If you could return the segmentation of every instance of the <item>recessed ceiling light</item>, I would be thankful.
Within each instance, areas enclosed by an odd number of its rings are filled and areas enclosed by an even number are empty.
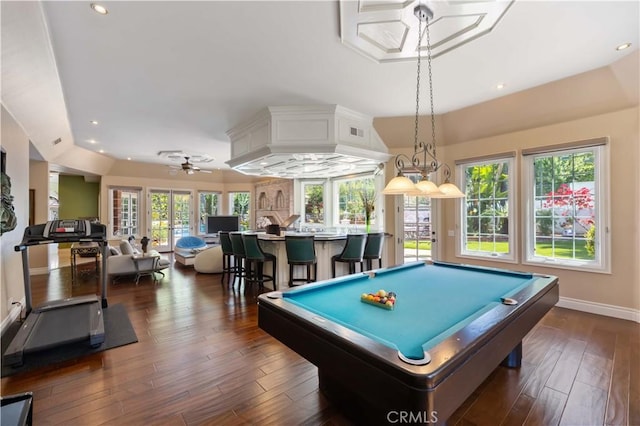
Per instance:
[[[91,144],[96,144],[97,142],[96,140],[92,139],[88,139],[87,142]]]
[[[619,51],[629,48],[631,45],[631,43],[625,43],[616,47],[616,50]]]
[[[131,157],[127,157],[127,160],[131,161]]]
[[[98,125],[99,123],[99,122],[95,120],[91,120],[90,123],[94,125]]]
[[[104,153],[104,151],[105,150],[101,149],[97,152],[102,153]]]
[[[93,3],[91,3],[90,6],[94,11],[102,15],[104,15],[108,14],[108,10],[103,6],[99,4]]]
[[[500,90],[504,88],[505,86],[505,84],[504,83],[500,83],[496,85],[496,89]]]

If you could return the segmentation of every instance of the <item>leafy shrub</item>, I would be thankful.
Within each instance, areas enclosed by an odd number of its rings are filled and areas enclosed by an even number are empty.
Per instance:
[[[591,256],[595,256],[595,225],[591,225],[589,229],[585,234],[585,247],[587,251]]]

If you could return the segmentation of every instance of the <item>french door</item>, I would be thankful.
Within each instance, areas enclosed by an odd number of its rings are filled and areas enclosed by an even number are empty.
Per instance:
[[[399,264],[421,260],[437,260],[438,256],[436,227],[436,209],[433,201],[430,197],[410,196],[395,196],[394,206],[396,217],[395,226],[396,242],[396,252],[395,263]],[[422,177],[418,174],[407,173],[405,175],[415,183]]]
[[[194,226],[192,220],[193,216],[193,197],[190,191],[151,189],[148,194],[148,214],[147,223],[149,227],[148,231],[151,236],[151,244],[153,249],[162,252],[172,251],[175,247],[177,240],[184,236],[194,235]]]
[[[403,208],[403,223],[404,245],[403,257],[404,263],[419,260],[433,260],[433,255],[435,252],[435,245],[437,242],[435,228],[433,225],[433,215],[432,202],[430,198],[417,196],[403,196],[404,203]]]

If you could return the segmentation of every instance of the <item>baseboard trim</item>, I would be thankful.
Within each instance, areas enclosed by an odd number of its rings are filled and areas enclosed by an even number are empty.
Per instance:
[[[20,304],[13,305],[7,316],[3,320],[0,326],[0,335],[4,335],[4,334],[8,327],[16,321],[19,317],[24,306],[26,302],[24,298],[20,302]]]
[[[612,317],[636,322],[640,323],[640,310],[594,302],[564,297],[560,297],[560,299],[556,306],[576,310]]]

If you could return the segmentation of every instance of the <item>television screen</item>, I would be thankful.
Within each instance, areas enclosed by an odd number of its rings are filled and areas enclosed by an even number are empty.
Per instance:
[[[216,234],[221,231],[239,231],[240,220],[239,216],[207,216],[207,234]]]

